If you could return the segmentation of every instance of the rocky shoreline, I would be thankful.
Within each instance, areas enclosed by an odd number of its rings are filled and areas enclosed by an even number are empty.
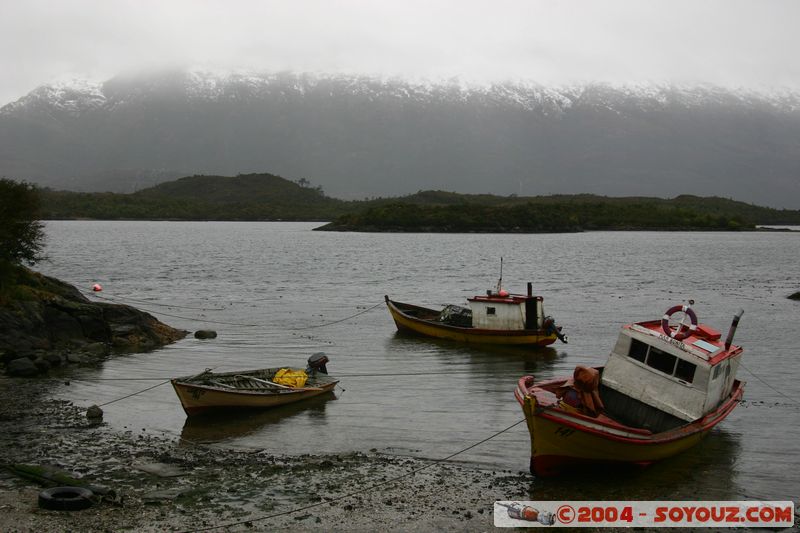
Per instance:
[[[121,432],[112,430],[99,418],[67,401],[49,398],[48,391],[54,380],[69,381],[69,365],[98,364],[110,354],[152,350],[186,336],[186,332],[169,327],[148,314],[128,306],[91,302],[73,286],[22,268],[12,295],[0,296],[0,363],[8,377],[0,378],[0,531],[11,532],[226,531],[431,531],[484,531],[493,527],[492,509],[495,499],[526,498],[531,479],[527,474],[489,471],[463,465],[387,455],[362,453],[279,456],[256,450],[231,450],[137,428]],[[19,476],[27,468],[46,469],[90,486],[106,487],[110,492],[95,493],[91,508],[75,511],[54,511],[41,508],[37,501],[42,490],[54,483]]]
[[[280,456],[257,450],[233,450],[157,435],[143,427],[121,433],[86,418],[82,410],[68,402],[45,398],[48,379],[7,379],[0,381],[0,449],[4,450],[3,464],[43,464],[113,490],[117,496],[96,501],[91,508],[73,512],[44,510],[37,506],[37,496],[43,488],[6,470],[0,471],[0,531],[9,532],[90,532],[127,531],[146,532],[214,530],[230,532],[284,530],[291,531],[484,531],[493,528],[492,506],[495,500],[513,498],[526,499],[532,479],[526,474],[483,470],[455,463],[438,463],[412,458],[363,453]]]
[[[0,362],[9,376],[32,376],[46,374],[51,368],[69,364],[90,364],[98,362],[113,353],[127,353],[153,350],[183,338],[187,333],[164,324],[151,315],[126,305],[90,301],[76,287],[21,267],[16,272],[16,283],[0,295]]]

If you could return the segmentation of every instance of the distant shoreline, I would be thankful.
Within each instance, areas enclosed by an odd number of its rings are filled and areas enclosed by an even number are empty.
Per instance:
[[[660,228],[645,227],[601,228],[572,230],[528,231],[515,230],[501,231],[494,229],[461,231],[457,230],[444,230],[433,228],[422,228],[406,229],[401,227],[391,228],[361,227],[343,228],[339,227],[325,228],[333,222],[322,220],[286,220],[274,219],[252,220],[232,220],[159,218],[148,219],[126,218],[48,218],[43,220],[47,222],[187,222],[218,223],[222,222],[239,223],[315,223],[323,225],[311,229],[317,231],[351,233],[359,232],[366,233],[418,233],[441,234],[550,234],[604,232],[679,232],[683,231],[694,232],[770,232],[786,233],[800,232],[800,226],[784,227],[757,226],[753,228],[731,229],[720,229],[700,227],[694,228],[683,227],[679,228],[664,227]]]
[[[47,220],[260,221],[320,222],[324,231],[404,232],[440,233],[567,233],[598,230],[607,231],[739,231],[756,230],[758,226],[800,226],[800,210],[781,210],[749,204],[724,198],[681,195],[671,199],[648,197],[608,197],[589,194],[537,196],[528,197],[466,194],[443,191],[420,191],[409,196],[346,201],[329,197],[318,187],[311,187],[305,179],[294,182],[275,175],[265,173],[232,176],[190,176],[129,194],[107,193],[82,193],[41,189],[42,208],[39,218]]]

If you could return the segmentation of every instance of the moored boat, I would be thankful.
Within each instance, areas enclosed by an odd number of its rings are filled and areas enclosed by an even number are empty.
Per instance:
[[[330,360],[323,354],[316,354],[309,357],[307,369],[301,370],[284,367],[217,373],[207,370],[197,375],[177,378],[171,380],[174,389],[180,400],[184,410],[188,416],[224,410],[263,409],[300,401],[333,391],[339,380],[328,375],[326,365]]]
[[[546,316],[543,309],[543,297],[532,295],[532,284],[528,283],[527,295],[511,294],[499,287],[497,291],[487,291],[486,295],[479,295],[468,299],[468,307],[449,305],[440,310],[395,301],[385,296],[386,304],[398,330],[436,338],[469,343],[529,346],[547,346],[559,339],[566,343],[567,339],[552,317]]]
[[[586,464],[629,464],[646,465],[682,452],[693,446],[733,410],[742,398],[745,384],[735,378],[743,350],[731,343],[742,311],[735,316],[725,341],[721,341],[721,334],[706,324],[698,324],[696,315],[690,306],[674,306],[659,320],[624,325],[605,365],[597,368],[578,366],[573,376],[536,382],[533,376],[524,376],[519,381],[514,395],[524,411],[531,439],[531,472],[540,476],[556,475],[567,469]],[[683,319],[675,326],[670,319],[677,314]]]

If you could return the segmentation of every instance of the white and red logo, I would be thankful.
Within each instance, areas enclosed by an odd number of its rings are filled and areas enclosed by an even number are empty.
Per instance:
[[[497,501],[494,507],[494,526],[499,527],[672,527],[713,528],[728,527],[767,528],[793,527],[796,507],[792,501]]]

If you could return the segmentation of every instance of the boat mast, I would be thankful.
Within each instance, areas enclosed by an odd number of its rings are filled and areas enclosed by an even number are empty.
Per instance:
[[[499,294],[502,289],[503,264],[503,258],[501,255],[500,262],[500,276],[497,283],[496,292],[497,293]]]

